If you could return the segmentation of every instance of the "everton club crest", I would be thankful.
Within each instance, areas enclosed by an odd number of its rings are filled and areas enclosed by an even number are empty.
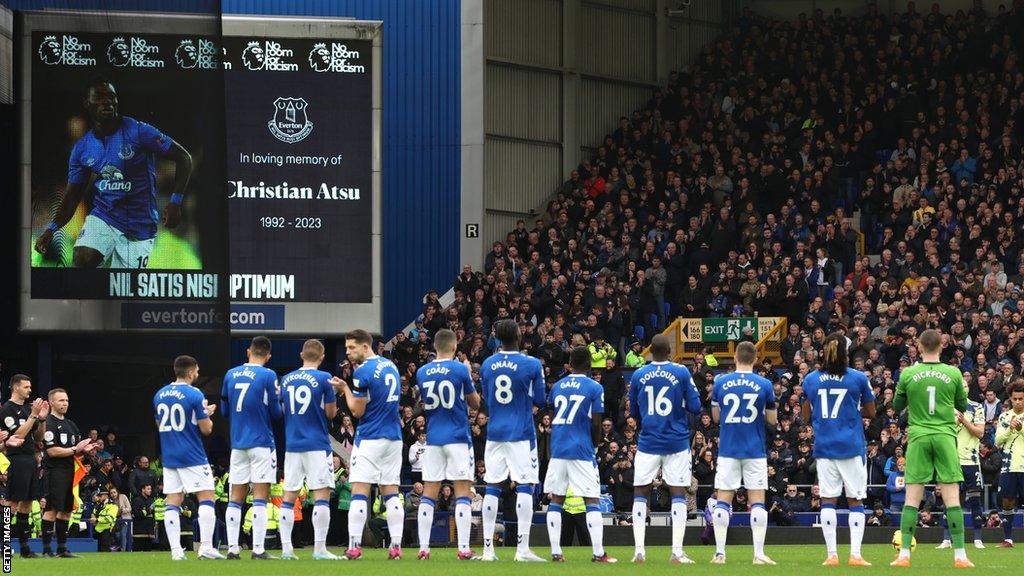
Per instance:
[[[306,111],[308,104],[303,98],[280,97],[275,100],[274,105],[275,112],[273,117],[268,123],[269,131],[279,140],[286,143],[293,144],[303,140],[310,134],[313,128],[313,123],[308,119]]]

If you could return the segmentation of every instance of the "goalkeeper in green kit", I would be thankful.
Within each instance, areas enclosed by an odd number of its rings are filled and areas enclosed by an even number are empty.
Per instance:
[[[899,412],[908,408],[908,442],[905,467],[906,499],[902,512],[900,525],[902,545],[898,556],[890,566],[910,567],[910,549],[918,516],[918,508],[923,496],[925,483],[938,482],[946,509],[946,516],[955,554],[954,567],[969,568],[974,566],[967,557],[964,540],[964,517],[959,498],[959,484],[963,479],[956,442],[957,430],[957,413],[967,409],[967,398],[960,369],[940,363],[941,335],[937,330],[928,329],[917,338],[922,361],[901,371],[894,400],[894,407]]]

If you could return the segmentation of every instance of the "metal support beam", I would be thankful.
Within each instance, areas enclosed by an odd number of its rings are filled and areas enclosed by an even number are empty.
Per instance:
[[[562,126],[561,135],[562,141],[561,174],[564,179],[578,164],[579,147],[578,134],[579,136],[577,105],[580,92],[580,78],[577,68],[576,56],[578,49],[578,25],[582,10],[582,0],[563,0],[562,6],[563,10],[562,18],[563,28],[562,51],[562,75],[561,108]]]
[[[461,70],[462,79],[461,100],[462,104],[461,117],[461,151],[460,249],[461,264],[470,264],[476,269],[483,268],[486,240],[478,236],[470,238],[463,231],[471,224],[482,226],[484,218],[484,170],[485,166],[484,103],[485,62],[484,53],[484,0],[462,0],[461,5],[460,39],[462,47]]]
[[[656,65],[655,70],[658,85],[663,85],[667,83],[669,74],[669,68],[667,51],[668,39],[667,41],[668,31],[667,0],[656,0],[655,17],[656,17],[655,36],[655,61]]]

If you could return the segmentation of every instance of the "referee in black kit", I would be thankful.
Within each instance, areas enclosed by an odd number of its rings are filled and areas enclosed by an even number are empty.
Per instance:
[[[31,382],[28,376],[16,373],[10,380],[10,399],[0,407],[0,425],[8,434],[6,454],[10,462],[8,473],[8,498],[11,508],[16,514],[16,523],[12,535],[19,539],[21,558],[34,558],[39,556],[29,549],[28,542],[30,534],[29,517],[33,500],[38,499],[35,493],[37,468],[36,459],[36,442],[43,441],[47,419],[50,410],[48,402],[39,398],[28,404],[32,388]]]
[[[83,440],[76,424],[66,416],[69,406],[68,395],[64,389],[56,388],[49,392],[48,399],[50,414],[46,421],[46,429],[44,435],[45,458],[43,462],[44,472],[44,495],[46,499],[46,509],[42,515],[42,529],[43,555],[49,557],[75,558],[76,556],[67,550],[67,542],[69,521],[75,505],[73,491],[75,456],[88,453],[97,447],[87,438]],[[51,544],[55,534],[58,547],[55,554],[52,550]]]

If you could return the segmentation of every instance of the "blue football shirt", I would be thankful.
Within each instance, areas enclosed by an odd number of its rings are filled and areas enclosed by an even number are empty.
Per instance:
[[[355,441],[357,445],[362,440],[378,439],[401,440],[400,403],[400,375],[398,369],[390,360],[376,355],[365,360],[353,373],[353,385],[351,389],[354,396],[358,398],[368,398],[365,411],[357,426]]]
[[[209,464],[202,442],[202,435],[196,422],[209,419],[204,406],[204,397],[201,391],[188,384],[182,383],[171,383],[160,389],[154,396],[153,403],[160,442],[162,462],[166,468],[184,468]]]
[[[246,449],[258,447],[274,448],[275,444],[272,426],[272,421],[281,419],[281,407],[276,385],[277,377],[275,372],[262,366],[251,364],[244,364],[228,370],[224,378],[222,392],[222,413],[230,420],[231,444],[232,449]]]
[[[486,438],[490,441],[515,442],[528,440],[535,443],[536,435],[532,410],[533,406],[544,407],[546,396],[543,368],[539,360],[516,351],[508,352],[501,351],[487,358],[481,366],[481,379],[484,398],[489,418]]]
[[[640,368],[633,373],[629,388],[631,414],[640,420],[641,427],[637,449],[647,454],[658,455],[674,454],[689,449],[690,443],[689,414],[699,414],[701,410],[700,398],[691,374],[686,367],[670,362],[654,362]]]
[[[99,138],[91,129],[75,143],[69,157],[68,182],[78,184],[87,183],[91,174],[96,176],[93,186],[92,214],[123,233],[132,240],[145,240],[155,237],[159,220],[156,198],[156,157],[167,153],[174,141],[153,126],[122,115],[120,127],[106,138]]]
[[[281,391],[285,429],[285,448],[287,452],[331,451],[328,423],[325,407],[336,402],[336,394],[330,382],[331,374],[317,369],[301,368],[286,375],[281,381]]]
[[[475,389],[469,369],[461,362],[449,359],[447,360],[436,360],[426,364],[418,370],[416,378],[427,419],[427,444],[437,446],[448,444],[471,444],[466,396],[474,393]]]
[[[875,400],[868,378],[863,373],[848,367],[844,375],[839,376],[819,371],[813,371],[806,376],[803,382],[804,395],[811,406],[812,424],[815,434],[814,453],[818,458],[841,459],[862,456],[867,452],[861,413],[861,405]]]
[[[765,378],[750,372],[734,372],[716,377],[712,395],[712,405],[720,408],[720,447],[719,456],[741,459],[766,457],[766,427],[764,411],[776,408],[776,400],[771,382]]]
[[[551,458],[575,460],[595,461],[595,447],[593,442],[592,429],[593,416],[604,412],[603,386],[586,376],[573,374],[555,382],[550,394],[550,403],[554,408],[555,414],[552,420],[551,445]]]

